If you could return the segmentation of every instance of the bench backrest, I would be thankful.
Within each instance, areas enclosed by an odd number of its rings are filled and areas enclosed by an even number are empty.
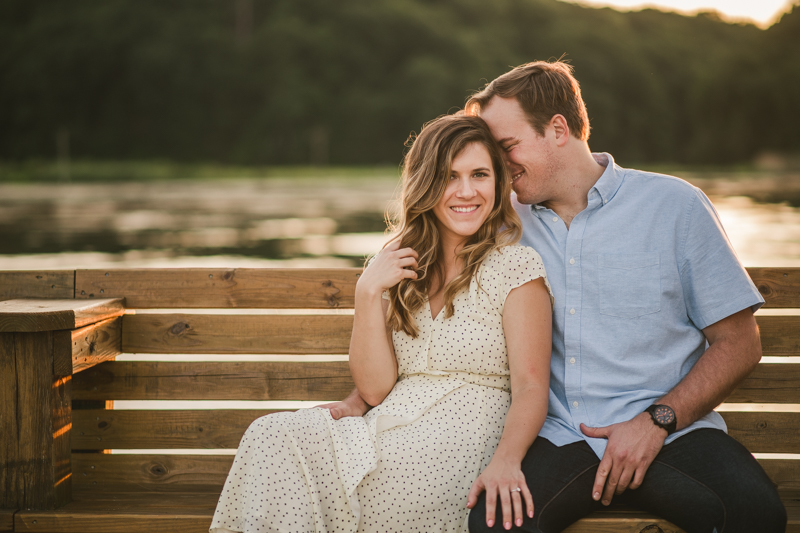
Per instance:
[[[264,409],[108,409],[114,400],[281,400],[328,401],[343,398],[353,387],[346,359],[353,317],[354,288],[360,269],[158,269],[150,270],[83,270],[64,272],[14,273],[19,278],[13,287],[4,283],[0,299],[26,297],[57,298],[124,298],[129,313],[111,321],[92,336],[93,353],[160,354],[214,355],[215,361],[107,361],[75,374],[72,381],[73,405],[72,447],[73,491],[86,487],[115,491],[139,490],[219,491],[233,460],[230,452],[199,456],[182,450],[234,450],[250,421],[269,412]],[[789,312],[783,316],[758,315],[765,359],[720,408],[732,435],[755,453],[781,491],[800,491],[800,455],[800,437],[800,313]],[[767,301],[766,309],[800,309],[800,269],[750,268],[749,273]],[[270,354],[270,361],[242,361],[245,354]],[[135,453],[97,453],[110,449]],[[5,282],[12,273],[0,273]]]

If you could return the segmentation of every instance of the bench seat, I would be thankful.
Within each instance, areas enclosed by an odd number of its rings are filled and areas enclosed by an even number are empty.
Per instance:
[[[353,387],[346,356],[352,326],[355,285],[360,269],[170,269],[50,272],[0,272],[0,424],[0,431],[19,445],[0,449],[0,532],[63,533],[206,533],[233,456],[245,427],[274,407],[235,408],[222,402],[209,409],[187,408],[185,401],[289,401],[322,402],[344,397]],[[771,454],[758,458],[778,489],[789,513],[787,532],[800,533],[800,325],[800,269],[764,268],[748,270],[769,307],[782,312],[758,317],[765,360],[733,392],[721,410],[732,436],[754,453]],[[616,506],[580,520],[567,533],[657,533],[680,533],[671,523],[635,510]],[[115,401],[179,401],[183,407],[115,409]],[[122,354],[143,354],[138,360],[114,360]],[[208,450],[211,454],[186,453],[181,450]]]
[[[19,511],[16,516],[16,532],[39,533],[61,532],[66,533],[137,533],[155,531],[162,533],[207,533],[218,497],[218,492],[93,492],[89,490],[76,490],[73,494],[73,501],[62,508],[52,511]],[[638,533],[651,525],[657,525],[666,533],[678,533],[682,531],[666,521],[649,514],[620,506],[613,506],[608,510],[594,513],[568,529],[564,533]],[[789,495],[783,494],[789,517],[788,533],[800,533],[800,494]]]

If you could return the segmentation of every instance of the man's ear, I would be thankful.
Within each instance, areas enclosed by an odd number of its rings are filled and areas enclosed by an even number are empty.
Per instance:
[[[570,133],[568,124],[564,116],[560,114],[556,114],[551,119],[549,124],[553,129],[555,136],[556,145],[560,147],[565,145],[569,138]]]

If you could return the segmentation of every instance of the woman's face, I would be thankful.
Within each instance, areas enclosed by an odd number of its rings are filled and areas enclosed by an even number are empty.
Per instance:
[[[466,239],[476,233],[489,216],[495,206],[495,173],[488,150],[481,143],[470,143],[453,160],[451,174],[444,194],[433,210],[444,245],[450,243],[456,245],[462,244]]]

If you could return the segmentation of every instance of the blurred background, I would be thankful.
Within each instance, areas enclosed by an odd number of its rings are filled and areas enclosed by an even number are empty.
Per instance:
[[[676,174],[703,188],[713,198],[735,247],[747,266],[800,266],[800,8],[797,1],[717,2],[717,11],[702,10],[709,2],[675,1],[684,13],[646,7],[622,0],[610,6],[552,0],[109,0],[102,1],[4,0],[0,5],[0,269],[98,268],[153,266],[358,266],[384,242],[384,213],[396,191],[405,139],[426,121],[460,108],[471,93],[512,66],[533,60],[566,57],[574,66],[591,116],[591,149],[611,152],[619,164]]]

